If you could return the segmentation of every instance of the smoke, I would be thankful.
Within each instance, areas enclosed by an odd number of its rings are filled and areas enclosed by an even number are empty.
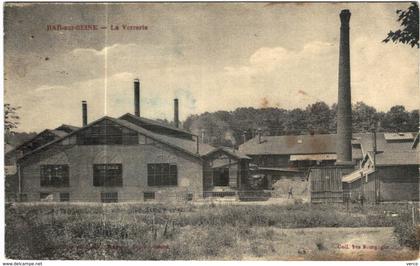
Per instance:
[[[224,138],[225,140],[229,140],[232,144],[234,146],[236,146],[237,143],[232,130],[228,129],[230,130],[225,131]]]

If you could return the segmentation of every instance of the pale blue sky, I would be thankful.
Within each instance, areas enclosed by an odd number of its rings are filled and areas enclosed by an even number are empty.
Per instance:
[[[405,45],[385,44],[381,42],[389,30],[398,28],[395,10],[407,8],[409,3],[314,3],[292,4],[287,3],[267,4],[263,3],[187,4],[48,4],[5,6],[5,101],[20,107],[21,123],[19,131],[38,131],[64,124],[81,125],[81,100],[88,100],[90,122],[106,114],[114,116],[133,111],[133,78],[141,78],[141,112],[144,117],[172,119],[173,97],[180,97],[180,119],[185,119],[188,115],[207,111],[230,110],[244,106],[259,107],[263,105],[288,109],[305,106],[318,100],[331,104],[336,102],[337,86],[339,26],[339,11],[347,7],[351,12],[351,57],[353,102],[363,101],[384,112],[397,103],[404,105],[410,110],[418,108],[419,98],[418,71],[418,50]],[[148,31],[74,31],[70,32],[46,31],[47,24],[54,24],[147,25]]]

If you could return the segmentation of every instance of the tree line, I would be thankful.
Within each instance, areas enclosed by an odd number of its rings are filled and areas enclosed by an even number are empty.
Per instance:
[[[323,102],[316,102],[303,109],[297,108],[290,110],[279,108],[262,108],[244,107],[238,108],[233,111],[227,111],[207,112],[197,115],[190,115],[183,123],[184,128],[203,138],[203,141],[213,145],[236,146],[254,137],[259,131],[264,135],[286,135],[309,134],[319,134],[336,133],[336,118],[337,104],[330,106]],[[419,110],[407,111],[403,105],[395,105],[386,112],[379,112],[373,107],[362,102],[358,102],[352,106],[353,132],[370,132],[374,130],[378,132],[417,132],[419,124]]]

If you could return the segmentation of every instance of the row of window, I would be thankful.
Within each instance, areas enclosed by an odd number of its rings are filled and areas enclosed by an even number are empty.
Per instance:
[[[177,165],[165,163],[158,163],[156,164],[147,164],[147,186],[177,186]],[[122,164],[93,164],[93,186],[114,186],[119,187],[123,185],[122,170],[123,172]],[[46,187],[46,186],[61,187],[69,187],[69,165],[41,165],[40,172],[40,185]]]
[[[101,202],[106,203],[114,203],[118,202],[118,192],[101,192]],[[53,194],[51,193],[46,193],[42,192],[44,193],[40,193],[40,200],[43,201],[53,201]],[[156,200],[155,199],[155,192],[144,192],[143,195],[144,201]],[[61,192],[63,193],[59,193],[60,202],[66,202],[70,201],[70,193],[66,192]],[[190,202],[193,198],[193,197],[192,193],[188,193],[187,198]]]
[[[105,120],[88,128],[83,130],[76,135],[77,141],[76,139],[77,144],[82,145],[120,145],[124,144],[127,145],[138,144],[138,136],[137,132],[133,131],[112,123],[112,122]]]

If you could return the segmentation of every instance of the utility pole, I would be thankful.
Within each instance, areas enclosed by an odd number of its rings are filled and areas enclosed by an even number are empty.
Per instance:
[[[377,136],[376,132],[377,128],[375,127],[374,126],[373,133],[373,166],[375,178],[375,203],[378,204],[379,204],[380,201],[379,196],[379,183],[378,174],[376,171],[376,163],[377,145]]]

